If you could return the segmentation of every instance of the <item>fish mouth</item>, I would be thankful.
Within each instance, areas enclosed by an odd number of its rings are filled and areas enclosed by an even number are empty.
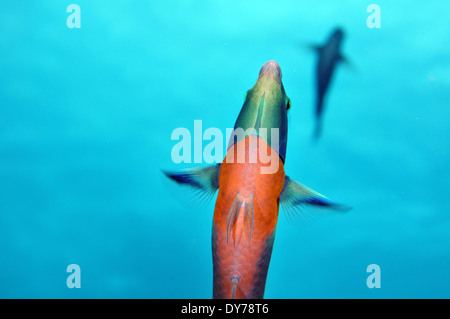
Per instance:
[[[280,84],[282,75],[280,66],[279,65],[275,60],[270,60],[263,65],[259,73],[259,78],[260,78],[265,75],[268,77],[274,77]]]

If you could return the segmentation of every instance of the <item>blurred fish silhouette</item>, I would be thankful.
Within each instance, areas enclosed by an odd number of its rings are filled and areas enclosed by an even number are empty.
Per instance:
[[[337,65],[341,62],[349,62],[340,52],[342,43],[344,36],[344,31],[340,28],[336,28],[332,33],[326,43],[322,46],[318,45],[312,47],[318,54],[318,60],[316,68],[316,88],[317,92],[315,113],[316,123],[313,138],[318,141],[322,131],[322,126],[325,97],[329,89],[331,81]]]
[[[213,194],[219,189],[214,212],[212,232],[213,280],[213,297],[222,299],[245,298],[263,298],[268,270],[274,241],[280,202],[285,211],[296,210],[305,205],[344,211],[349,208],[335,202],[286,176],[284,170],[287,142],[287,113],[291,103],[285,92],[281,79],[281,70],[277,62],[269,61],[261,68],[257,82],[252,89],[247,92],[246,99],[235,124],[226,155],[222,163],[201,168],[191,169],[176,173],[163,172],[171,179],[178,183],[188,185],[206,194]],[[278,132],[274,136],[266,134],[273,131]],[[264,159],[261,154],[266,154],[268,158]],[[238,134],[243,131],[252,133]]]

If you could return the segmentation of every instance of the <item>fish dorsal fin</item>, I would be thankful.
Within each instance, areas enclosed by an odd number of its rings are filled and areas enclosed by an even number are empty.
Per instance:
[[[246,198],[245,202],[244,213],[244,225],[243,230],[247,232],[247,236],[249,240],[249,247],[251,244],[251,240],[253,232],[254,218],[254,205],[253,194],[251,194]]]
[[[258,106],[257,116],[254,127],[258,133],[261,127],[262,116],[263,116],[265,105],[265,91],[264,91]]]
[[[232,241],[234,246],[238,246],[240,242],[243,235],[248,238],[248,243],[250,246],[253,230],[254,208],[253,194],[251,194],[246,197],[243,196],[238,192],[233,202],[227,217],[227,245]],[[244,211],[243,218],[240,222],[239,218],[242,208]]]
[[[235,295],[237,287],[239,283],[240,279],[238,276],[234,276],[230,278],[230,279],[232,283],[232,292],[231,299],[235,299]]]
[[[233,202],[227,217],[227,245],[228,245],[231,238],[233,235],[233,240],[235,233],[233,227],[234,227],[239,216],[242,204],[242,197],[239,192],[238,192]]]

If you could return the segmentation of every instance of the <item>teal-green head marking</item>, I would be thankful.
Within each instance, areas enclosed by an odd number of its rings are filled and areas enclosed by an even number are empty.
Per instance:
[[[286,155],[287,139],[287,112],[290,107],[290,100],[286,94],[281,80],[282,76],[280,67],[276,61],[272,60],[265,63],[260,70],[258,79],[253,88],[247,92],[244,104],[236,121],[234,129],[241,128],[244,130],[255,129],[256,134],[263,138],[268,145],[278,151],[283,163],[284,163]],[[275,141],[272,141],[272,129],[278,129],[278,148]],[[230,140],[230,146],[237,142],[242,138],[232,136],[234,141]],[[260,135],[260,128],[266,129],[266,136]]]

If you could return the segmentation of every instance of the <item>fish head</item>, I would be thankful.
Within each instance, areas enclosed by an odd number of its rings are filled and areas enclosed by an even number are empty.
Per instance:
[[[234,129],[240,128],[245,131],[252,130],[266,142],[268,146],[277,151],[284,164],[286,155],[287,139],[287,113],[290,106],[290,100],[287,96],[283,86],[281,69],[279,65],[276,61],[272,60],[265,63],[260,70],[258,78],[253,88],[248,91],[246,95],[244,104],[236,121]],[[231,136],[229,147],[243,138],[242,137]]]
[[[342,28],[339,27],[335,29],[331,36],[333,40],[339,43],[342,42],[342,41],[344,37],[344,32]]]
[[[267,62],[261,67],[258,78],[258,81],[261,77],[265,77],[270,79],[274,79],[277,83],[281,83],[281,78],[282,76],[281,69],[279,65],[276,61],[272,60],[271,60]]]

